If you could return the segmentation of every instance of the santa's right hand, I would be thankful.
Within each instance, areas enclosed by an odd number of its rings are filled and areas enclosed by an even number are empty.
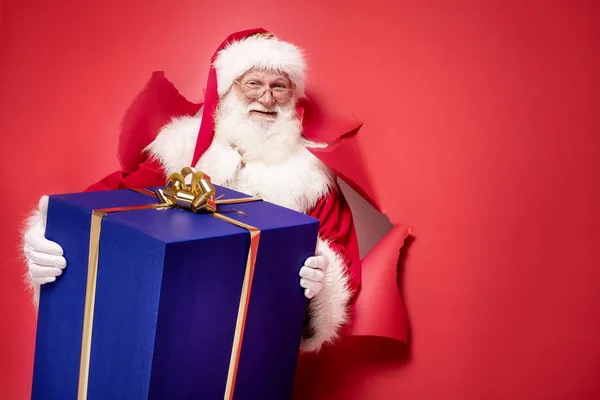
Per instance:
[[[32,283],[39,285],[55,281],[57,276],[61,275],[66,265],[66,260],[63,256],[63,248],[57,243],[49,240],[45,238],[45,230],[48,205],[48,197],[44,196],[40,199],[39,206],[39,212],[30,221],[30,229],[25,233],[24,240],[24,253],[27,260],[29,277]]]

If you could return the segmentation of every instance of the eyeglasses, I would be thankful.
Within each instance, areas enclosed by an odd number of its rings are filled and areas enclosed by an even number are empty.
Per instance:
[[[242,89],[245,96],[251,99],[257,99],[261,97],[269,90],[274,99],[279,102],[284,102],[288,100],[292,97],[295,92],[293,89],[282,87],[270,87],[267,85],[262,85],[258,83],[253,81],[243,84],[236,80],[234,80]]]

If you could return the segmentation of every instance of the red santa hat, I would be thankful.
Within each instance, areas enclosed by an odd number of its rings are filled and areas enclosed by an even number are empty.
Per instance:
[[[302,50],[293,44],[280,40],[270,33],[255,33],[240,39],[227,42],[223,47],[218,50],[213,65],[217,73],[218,95],[222,96],[229,90],[234,80],[240,77],[251,68],[270,70],[286,73],[295,86],[297,95],[303,97],[304,93],[306,64]]]

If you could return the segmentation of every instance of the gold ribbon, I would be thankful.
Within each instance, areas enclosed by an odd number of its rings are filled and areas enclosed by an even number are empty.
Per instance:
[[[100,209],[92,211],[90,234],[90,244],[88,262],[88,270],[80,362],[78,394],[78,400],[83,400],[87,399],[94,310],[98,266],[99,244],[102,218],[110,213],[144,209],[181,208],[196,212],[206,212],[219,219],[245,229],[250,232],[250,247],[248,253],[244,278],[240,299],[224,397],[227,400],[233,399],[234,390],[237,374],[254,273],[261,232],[258,228],[243,223],[217,212],[217,204],[236,204],[262,200],[256,197],[251,197],[236,199],[215,199],[216,191],[208,175],[189,167],[185,167],[178,173],[173,173],[165,189],[157,189],[155,193],[146,189],[130,189],[136,192],[158,198],[161,204],[154,204]],[[188,175],[192,175],[191,184],[187,185],[185,180]]]

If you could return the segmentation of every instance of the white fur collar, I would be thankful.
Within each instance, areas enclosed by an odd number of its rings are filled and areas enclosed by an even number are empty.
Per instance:
[[[201,158],[195,167],[209,175],[214,183],[250,195],[258,196],[267,201],[304,213],[309,212],[319,199],[328,193],[334,184],[335,178],[328,168],[301,144],[286,160],[274,167],[260,160],[248,161],[242,169],[242,158],[237,151],[226,145],[213,141],[212,145]],[[167,175],[191,164],[201,120],[201,116],[175,118],[160,131],[157,137],[147,148],[152,157],[160,161]]]

